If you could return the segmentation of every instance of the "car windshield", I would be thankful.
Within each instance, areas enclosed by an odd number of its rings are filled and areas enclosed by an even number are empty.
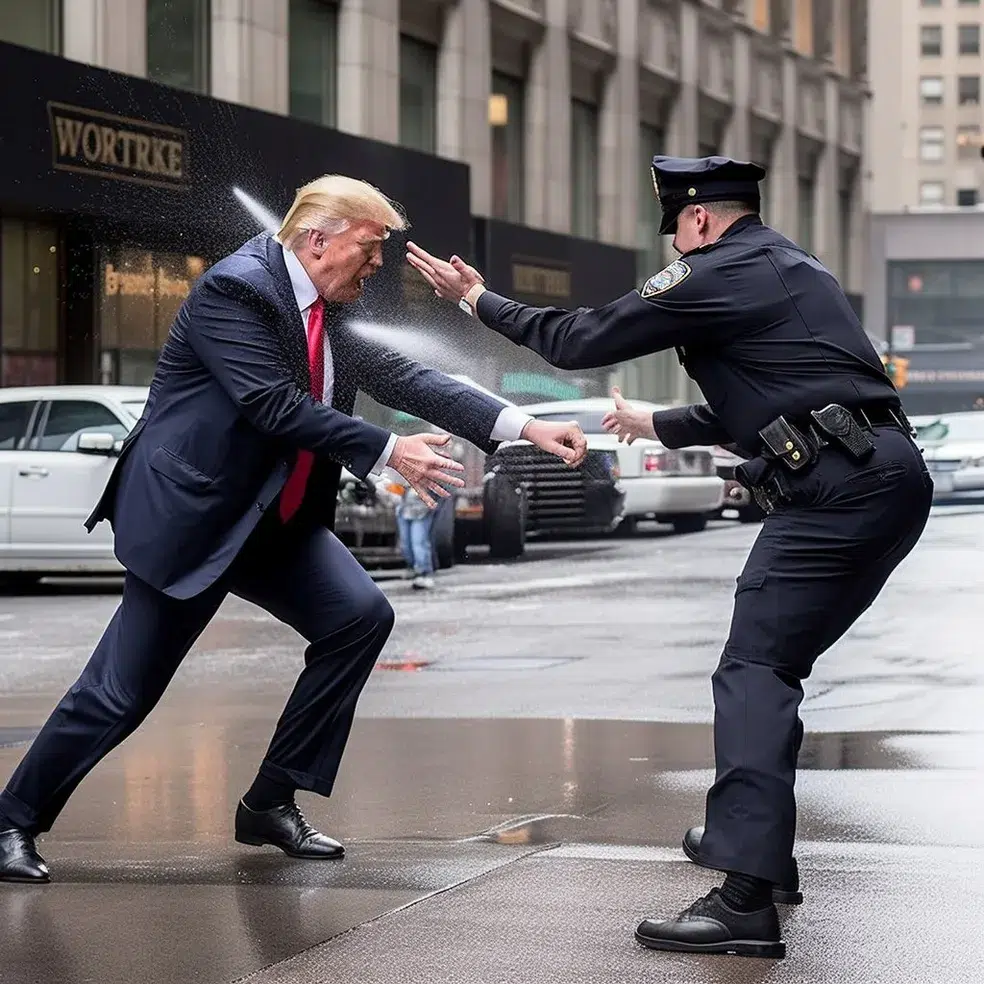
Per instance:
[[[918,440],[927,442],[938,443],[969,442],[984,441],[984,411],[966,416],[942,418],[916,428]]]
[[[139,420],[143,412],[145,405],[145,401],[141,400],[142,401],[123,401],[122,405],[129,415],[133,418],[134,422]]]
[[[582,411],[581,412],[559,413],[555,412],[535,414],[536,419],[548,422],[566,422],[575,421],[585,434],[601,434],[605,433],[601,423],[607,411],[588,412]]]

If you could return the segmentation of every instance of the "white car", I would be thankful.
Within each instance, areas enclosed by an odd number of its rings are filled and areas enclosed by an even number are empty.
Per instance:
[[[699,447],[669,450],[656,440],[638,439],[629,446],[603,430],[601,420],[614,407],[610,398],[589,398],[580,400],[551,402],[520,407],[522,411],[538,419],[552,421],[577,421],[586,436],[589,450],[614,451],[618,456],[619,482],[624,491],[622,530],[631,530],[639,520],[651,519],[672,524],[677,532],[695,532],[701,530],[723,506],[725,483],[717,474],[712,449]],[[632,406],[653,412],[666,406],[631,400]]]
[[[915,423],[918,444],[924,449],[924,458],[933,477],[935,487],[934,498],[945,499],[984,493],[984,411],[968,411],[941,415],[931,420],[922,419]]]
[[[110,386],[55,386],[0,388],[0,576],[28,581],[49,573],[119,573],[122,569],[113,554],[113,533],[108,524],[100,523],[90,535],[83,524],[105,487],[122,441],[141,416],[148,393],[148,387]]]

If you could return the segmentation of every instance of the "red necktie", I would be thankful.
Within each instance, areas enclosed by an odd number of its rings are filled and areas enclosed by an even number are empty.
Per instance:
[[[307,326],[307,335],[312,397],[318,401],[322,401],[324,392],[324,326],[323,322],[324,306],[323,299],[319,297],[310,308]],[[280,501],[280,518],[285,522],[295,514],[303,500],[307,482],[313,465],[313,454],[306,450],[299,450],[294,468],[281,492]]]

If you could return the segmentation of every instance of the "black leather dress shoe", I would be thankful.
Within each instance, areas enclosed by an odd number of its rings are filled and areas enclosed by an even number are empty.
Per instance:
[[[651,949],[708,954],[729,954],[780,959],[785,957],[786,947],[781,939],[777,911],[774,904],[752,913],[739,913],[727,906],[717,888],[675,917],[666,921],[645,920],[637,927],[635,935],[638,942]]]
[[[803,896],[799,886],[798,866],[795,857],[792,860],[788,877],[782,885],[774,886],[772,894],[773,902],[777,904],[798,905],[803,902]],[[697,826],[689,829],[684,836],[682,844],[683,850],[689,860],[702,867],[711,868],[700,858],[700,846],[704,831],[703,827]]]
[[[240,800],[235,819],[235,838],[237,842],[253,846],[273,845],[291,857],[313,860],[338,860],[344,856],[344,847],[338,842],[316,830],[308,823],[295,803],[284,804],[265,811],[252,811]]]
[[[0,882],[9,882],[42,884],[50,882],[50,874],[46,863],[36,849],[34,837],[17,827],[0,831]]]

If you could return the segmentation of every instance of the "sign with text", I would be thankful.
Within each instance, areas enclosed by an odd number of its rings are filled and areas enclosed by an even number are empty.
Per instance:
[[[571,275],[569,270],[515,260],[512,265],[512,290],[518,294],[563,300],[571,298]]]
[[[123,117],[55,102],[47,102],[54,169],[180,190],[189,187],[189,158],[187,133],[177,128]]]
[[[915,330],[913,326],[900,325],[892,326],[891,333],[891,346],[894,351],[908,351],[913,349],[915,345]]]

